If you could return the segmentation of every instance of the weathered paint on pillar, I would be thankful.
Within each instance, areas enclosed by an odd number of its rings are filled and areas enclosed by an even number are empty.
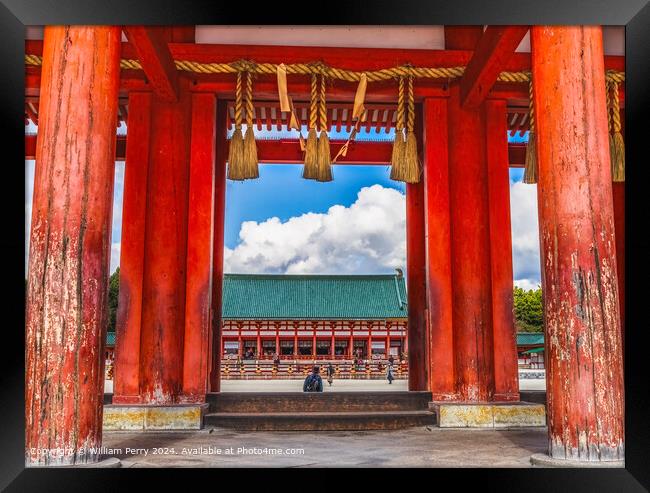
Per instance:
[[[426,305],[426,288],[425,265],[426,258],[425,247],[425,228],[424,183],[421,179],[419,183],[406,185],[406,220],[407,252],[408,339],[409,350],[408,355],[409,371],[408,386],[410,391],[419,391],[428,390],[428,370],[426,345],[428,341],[425,315]]]
[[[507,106],[505,100],[486,100],[484,114],[486,127],[489,207],[491,276],[494,367],[494,401],[519,401],[518,364],[514,318],[512,248],[512,235],[510,215],[510,187],[507,133]]]
[[[188,402],[204,402],[208,387],[210,332],[212,313],[211,299],[212,295],[213,218],[214,210],[213,198],[216,142],[216,96],[208,93],[197,93],[192,95],[192,114],[188,230],[184,349],[183,368],[183,401]]]
[[[612,195],[601,27],[582,26],[562,27],[534,26],[531,30],[532,66],[536,115],[538,170],[538,202],[544,297],[549,453],[552,457],[586,461],[619,460],[624,459],[624,397],[621,340],[619,318]]]
[[[228,149],[226,121],[227,103],[224,99],[217,102],[216,131],[216,160],[214,190],[213,239],[212,302],[211,347],[210,356],[211,365],[210,372],[210,392],[220,392],[221,341],[222,319],[221,320],[222,308],[223,265],[226,177],[226,165]]]
[[[455,396],[454,358],[452,318],[452,291],[451,266],[448,145],[447,132],[447,101],[443,99],[426,98],[423,103],[423,115],[424,129],[423,148],[426,225],[426,275],[429,319],[429,382],[434,401],[452,400]]]
[[[175,103],[162,102],[154,96],[152,108],[145,243],[140,369],[140,394],[144,404],[169,404],[177,402],[182,389],[186,267],[191,111],[191,97],[185,80],[181,80],[179,101]]]
[[[120,27],[95,27],[45,26],[40,104],[39,137],[37,142],[29,264],[26,321],[25,455],[26,465],[58,465],[94,462],[100,457],[89,448],[101,446],[104,363],[103,347],[108,317],[107,302],[114,173],[114,161],[119,77]]]
[[[122,213],[122,229],[120,255],[120,285],[116,323],[116,336],[113,403],[117,404],[140,403],[139,388],[140,342],[145,229],[146,225],[146,205],[152,94],[146,93],[130,92],[129,97],[128,127]]]
[[[453,310],[455,365],[458,399],[465,401],[492,401],[494,390],[493,367],[492,318],[488,184],[484,121],[480,110],[467,110],[460,107],[459,85],[455,82],[450,88],[448,107],[449,170],[453,300]]]
[[[615,227],[616,249],[619,306],[620,320],[622,339],[623,361],[625,360],[625,182],[612,182],[613,192],[614,221]],[[621,133],[625,138],[625,109],[620,109],[621,125]]]

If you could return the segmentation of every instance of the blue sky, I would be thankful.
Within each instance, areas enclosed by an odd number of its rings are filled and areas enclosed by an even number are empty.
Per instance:
[[[225,272],[322,273],[369,273],[392,272],[395,267],[405,268],[405,184],[389,180],[389,166],[333,166],[334,182],[322,183],[301,179],[302,165],[260,165],[260,179],[241,182],[227,182],[226,196],[225,251]],[[514,279],[515,283],[530,289],[540,283],[539,249],[537,231],[536,186],[521,183],[523,169],[511,169],[510,176]],[[116,165],[111,258],[111,272],[119,265],[122,196],[124,179],[124,163],[119,161]],[[26,160],[26,236],[29,230],[34,162]],[[389,134],[372,132],[367,138],[387,140],[393,137]],[[516,137],[510,141],[524,141],[525,137]]]

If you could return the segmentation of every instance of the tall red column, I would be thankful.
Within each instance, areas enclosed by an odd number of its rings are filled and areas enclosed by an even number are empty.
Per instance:
[[[443,99],[427,98],[423,104],[423,127],[424,132],[423,149],[426,222],[426,275],[429,317],[429,383],[434,401],[452,400],[455,396],[454,358],[452,318],[452,298],[449,187],[449,176],[447,126],[447,101]]]
[[[514,317],[512,247],[512,234],[510,216],[509,164],[507,134],[507,108],[505,100],[486,100],[484,112],[486,132],[489,204],[491,286],[492,306],[494,374],[494,401],[519,401],[518,366]]]
[[[535,26],[531,28],[532,66],[536,115],[538,170],[538,206],[543,277],[545,328],[547,359],[547,409],[550,457],[587,461],[620,460],[624,458],[624,394],[611,181],[602,36],[601,28],[592,26]]]
[[[183,400],[187,402],[204,402],[208,388],[210,329],[212,308],[211,304],[212,292],[213,221],[214,207],[213,201],[216,139],[216,96],[208,93],[196,93],[192,97],[191,158],[190,163],[189,202],[185,320],[183,371]]]
[[[152,93],[130,92],[129,97],[128,128],[122,213],[122,229],[120,255],[120,285],[116,326],[116,337],[113,404],[139,403],[140,332],[141,327],[142,293],[147,196],[147,184]]]
[[[211,347],[210,392],[220,392],[221,339],[222,323],[222,299],[224,240],[225,203],[226,179],[226,165],[228,149],[226,121],[227,111],[227,103],[224,99],[217,102],[216,127],[216,159],[214,189],[213,238],[212,301]]]
[[[39,136],[37,143],[29,263],[26,319],[25,456],[26,465],[57,465],[96,462],[100,455],[87,448],[101,446],[104,364],[103,349],[107,320],[107,300],[113,192],[115,143],[119,78],[120,27],[95,27],[45,26],[42,61]]]
[[[408,330],[407,334],[409,350],[408,357],[409,369],[408,386],[410,391],[421,391],[428,390],[428,379],[427,346],[428,342],[425,312],[426,308],[425,229],[424,183],[421,179],[419,183],[406,185],[407,273],[408,323]]]
[[[154,96],[152,108],[145,240],[143,282],[143,296],[140,359],[140,393],[143,404],[171,404],[177,402],[182,389],[186,267],[191,111],[191,97],[186,80],[181,80],[179,100],[175,103],[162,102]]]
[[[455,83],[451,85],[448,104],[449,173],[453,299],[453,310],[455,365],[458,399],[464,401],[491,401],[494,393],[492,327],[490,224],[488,190],[488,173],[485,142],[486,134],[481,110],[465,110],[460,105],[459,85]]]
[[[624,361],[625,341],[625,182],[612,182],[613,194],[614,220],[615,227],[616,249],[617,268],[619,299],[619,304],[620,320],[622,339],[623,359]],[[625,110],[621,109],[620,113],[621,121],[621,131],[623,136],[625,136]]]

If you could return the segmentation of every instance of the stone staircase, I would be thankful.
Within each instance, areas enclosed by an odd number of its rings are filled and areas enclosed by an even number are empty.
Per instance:
[[[216,427],[233,429],[239,431],[338,431],[361,430],[388,430],[436,424],[436,415],[428,409],[428,404],[431,400],[431,392],[398,392],[381,391],[379,392],[335,392],[313,393],[291,392],[232,392],[208,394],[209,411],[204,417],[204,428]]]

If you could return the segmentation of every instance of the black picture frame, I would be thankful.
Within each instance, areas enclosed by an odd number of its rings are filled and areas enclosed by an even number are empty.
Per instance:
[[[3,69],[0,92],[2,117],[4,189],[0,196],[4,206],[2,220],[5,228],[0,242],[8,288],[3,296],[4,323],[0,380],[1,403],[0,432],[2,443],[0,466],[0,487],[13,491],[130,490],[134,483],[130,471],[115,469],[24,469],[24,331],[25,299],[18,287],[24,279],[24,215],[17,206],[24,191],[24,127],[24,26],[51,24],[145,24],[168,25],[199,24],[265,24],[286,25],[315,24],[415,25],[458,24],[591,24],[626,26],[626,153],[628,162],[626,192],[626,250],[627,268],[625,379],[626,403],[626,469],[580,469],[472,470],[425,470],[418,487],[406,471],[388,472],[407,490],[415,487],[448,488],[459,485],[471,488],[472,482],[486,491],[647,491],[650,485],[648,412],[647,323],[644,319],[645,283],[649,279],[648,254],[650,246],[643,236],[646,225],[650,224],[649,207],[641,202],[648,193],[643,173],[648,161],[648,136],[643,121],[650,112],[650,4],[645,0],[620,0],[589,2],[574,0],[513,0],[507,1],[455,0],[444,2],[389,1],[337,3],[293,4],[272,2],[256,5],[239,2],[124,0],[101,1],[3,0],[0,6],[0,59]],[[169,484],[174,480],[197,479],[197,470],[161,470],[154,478]],[[304,480],[292,475],[293,487],[303,489],[317,483],[311,473]],[[226,488],[223,469],[211,476],[220,481],[211,487]],[[339,479],[331,483],[332,489],[347,488],[351,481]],[[366,489],[368,474],[357,475],[362,488]],[[247,484],[266,489],[266,483],[248,479]],[[251,478],[247,471],[236,473],[239,478]]]

